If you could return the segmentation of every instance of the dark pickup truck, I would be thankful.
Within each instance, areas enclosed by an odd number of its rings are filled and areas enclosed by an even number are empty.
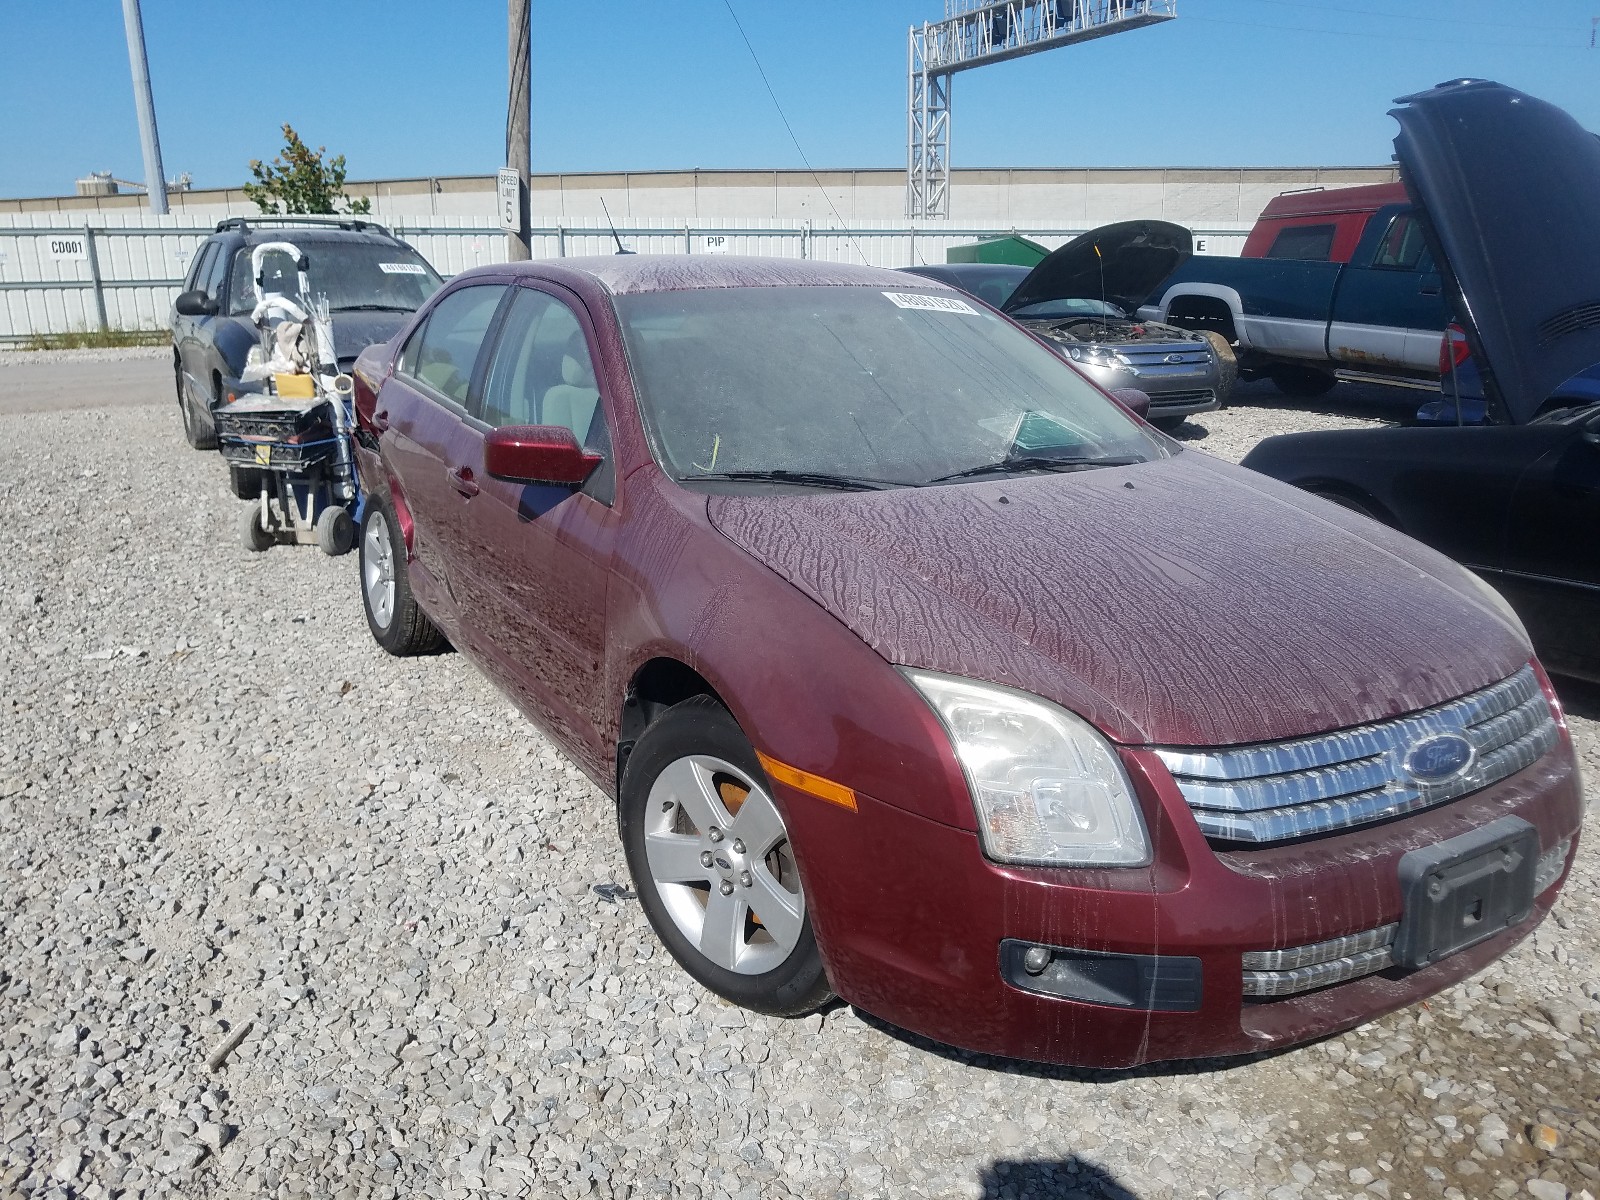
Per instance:
[[[1161,285],[1138,312],[1142,318],[1201,331],[1217,331],[1234,344],[1242,377],[1268,376],[1288,395],[1317,395],[1333,388],[1337,371],[1400,381],[1437,381],[1440,340],[1449,318],[1439,275],[1414,211],[1408,204],[1392,204],[1374,214],[1348,263],[1265,258],[1191,257]]]

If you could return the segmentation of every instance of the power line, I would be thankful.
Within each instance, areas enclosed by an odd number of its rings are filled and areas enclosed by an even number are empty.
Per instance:
[[[846,224],[816,172],[812,167],[778,99],[758,56],[735,11],[730,0],[723,1],[749,53],[792,142],[803,163],[810,174],[841,228],[845,231],[852,245],[864,263],[869,261],[856,239],[848,231]]]

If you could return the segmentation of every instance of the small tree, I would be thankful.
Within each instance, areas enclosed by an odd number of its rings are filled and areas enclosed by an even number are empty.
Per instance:
[[[370,198],[353,198],[344,192],[345,158],[342,154],[324,162],[325,146],[311,151],[287,122],[282,128],[285,144],[282,154],[269,165],[254,159],[249,165],[256,182],[244,184],[244,192],[264,214],[332,214],[340,212],[339,204],[350,214],[370,213]]]

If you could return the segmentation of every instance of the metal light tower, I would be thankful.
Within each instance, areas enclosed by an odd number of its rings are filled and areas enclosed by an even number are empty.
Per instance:
[[[908,150],[907,213],[908,217],[943,218],[949,215],[949,159],[951,82],[955,72],[1175,19],[1176,0],[945,0],[946,18],[908,31]]]
[[[151,212],[159,216],[168,213],[167,196],[148,69],[139,0],[122,0],[125,26],[146,180],[146,189]]]

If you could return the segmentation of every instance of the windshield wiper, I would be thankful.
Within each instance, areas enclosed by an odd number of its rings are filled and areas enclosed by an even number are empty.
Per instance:
[[[680,477],[680,481],[736,481],[770,482],[803,486],[844,490],[882,490],[903,485],[881,480],[817,472],[773,469],[692,474]]]
[[[1099,467],[1134,465],[1148,460],[1138,456],[1104,457],[1072,456],[1033,456],[1009,457],[998,462],[973,467],[928,480],[928,485],[988,474],[1009,474],[1035,470],[1070,470]]]
[[[410,312],[415,311],[413,307],[391,304],[365,303],[363,304],[343,305],[334,307],[331,311],[336,312],[363,311],[379,311]]]

